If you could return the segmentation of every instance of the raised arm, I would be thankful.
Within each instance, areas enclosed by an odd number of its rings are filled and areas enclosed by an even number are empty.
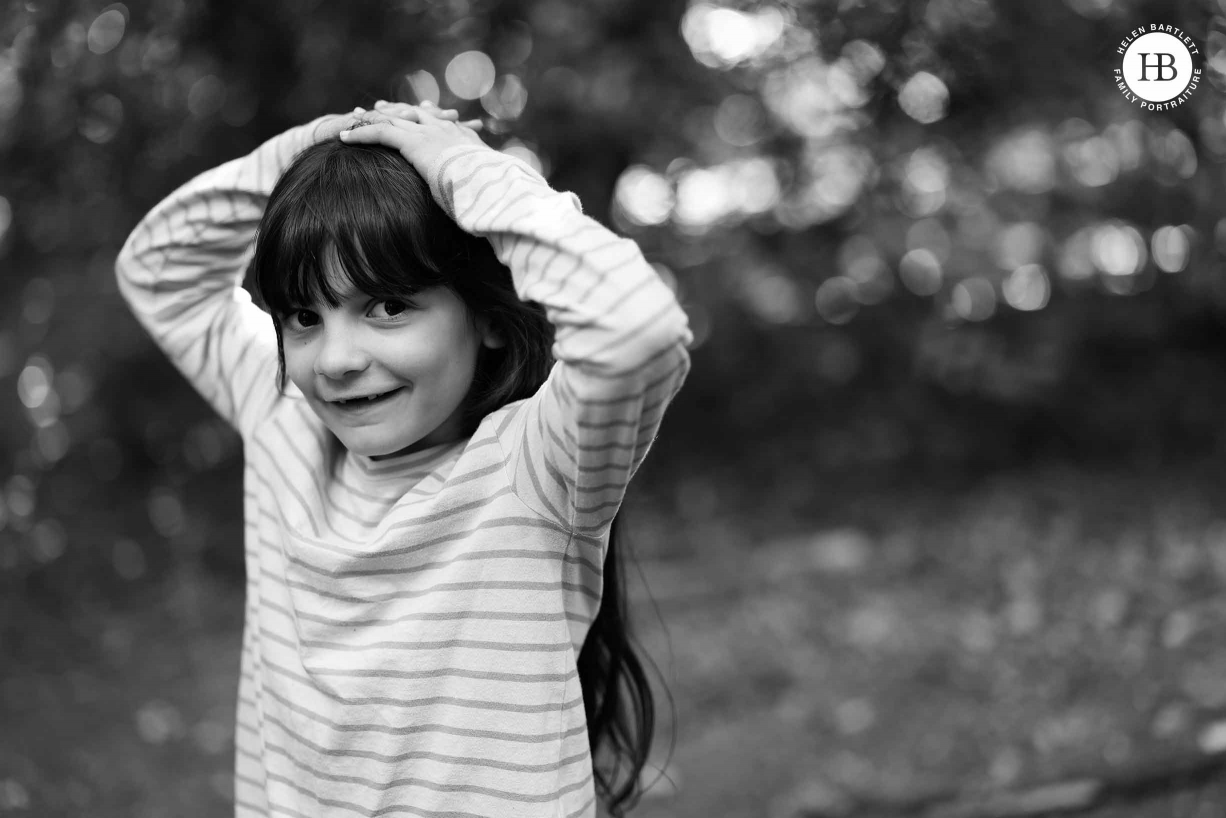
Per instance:
[[[582,213],[577,196],[552,190],[542,177],[520,160],[475,144],[451,148],[439,156],[428,178],[435,197],[465,231],[488,238],[500,260],[510,268],[519,297],[541,303],[556,330],[553,352],[557,362],[542,390],[513,410],[501,435],[514,488],[523,501],[538,512],[573,528],[577,535],[599,538],[621,503],[628,483],[655,437],[665,409],[685,379],[690,363],[686,348],[692,337],[683,310],[632,240],[619,237]]]
[[[120,292],[140,322],[167,356],[217,412],[245,437],[276,399],[276,340],[270,317],[255,305],[240,284],[252,251],[254,235],[273,185],[297,153],[315,141],[334,137],[351,119],[350,115],[322,117],[267,141],[250,154],[203,173],[174,191],[147,214],[128,238],[117,259],[116,272]]]

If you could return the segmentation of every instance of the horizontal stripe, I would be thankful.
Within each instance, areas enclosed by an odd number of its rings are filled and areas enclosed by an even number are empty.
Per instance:
[[[288,557],[289,562],[315,574],[340,579],[367,577],[408,575],[429,570],[445,569],[458,563],[488,560],[542,560],[550,562],[564,562],[568,563],[585,562],[583,558],[546,551],[522,549],[491,549],[461,553],[446,560],[441,560],[407,566],[366,569],[332,569],[316,566],[295,556]],[[588,567],[595,571],[595,565],[587,563]]]
[[[276,754],[286,759],[299,770],[317,779],[353,785],[383,794],[389,790],[416,787],[437,792],[474,794],[517,803],[544,803],[553,802],[574,789],[584,786],[585,782],[573,783],[567,786],[544,793],[530,794],[464,784],[432,782],[418,776],[379,781],[364,776],[344,775],[322,771],[303,762],[279,748],[273,748]]]
[[[236,796],[234,800],[235,807],[240,810],[245,809],[253,812],[260,816],[265,816],[265,805],[247,801]],[[238,814],[236,811],[236,818]]]
[[[261,574],[280,582],[288,587],[309,592],[324,598],[353,603],[372,603],[414,599],[440,594],[487,590],[504,590],[534,592],[569,590],[599,599],[589,589],[562,581],[510,581],[492,580],[446,583],[439,583],[424,589],[416,590],[398,591],[361,597],[342,594],[314,587],[306,583],[278,578],[275,574],[262,570]]]
[[[319,676],[329,676],[351,678],[375,678],[413,680],[420,679],[435,679],[451,677],[490,681],[500,681],[530,684],[565,682],[578,676],[577,670],[564,673],[510,673],[494,671],[480,671],[461,668],[448,667],[439,669],[410,671],[399,671],[383,670],[379,671],[344,668],[312,668],[312,674]]]
[[[297,641],[299,647],[320,648],[343,652],[378,650],[426,650],[433,651],[463,649],[502,652],[556,652],[572,650],[572,646],[569,641],[560,643],[518,643],[460,639],[429,641],[381,641],[366,643],[335,642],[331,641],[306,639],[300,636]],[[261,629],[262,634],[269,635],[266,629]]]
[[[340,723],[326,717],[312,709],[281,696],[272,690],[265,690],[267,694],[287,709],[338,733],[372,733],[381,735],[398,736],[425,734],[441,734],[469,738],[476,738],[503,741],[520,744],[533,744],[548,743],[586,731],[586,725],[581,724],[561,732],[553,731],[537,735],[491,730],[462,728],[447,723],[413,724],[398,727],[386,724],[362,723],[358,724]]]
[[[288,788],[308,796],[319,805],[352,811],[367,818],[378,818],[379,816],[400,814],[416,816],[420,818],[489,818],[474,813],[450,811],[446,812],[429,811],[402,805],[394,805],[373,811],[352,802],[323,798],[313,790],[303,786],[286,777],[269,773],[268,779],[284,785]],[[319,818],[318,814],[313,815],[281,806],[274,808],[293,818]]]
[[[356,627],[396,624],[421,621],[463,621],[467,620],[529,622],[587,621],[587,618],[562,611],[528,612],[471,610],[455,611],[433,611],[417,612],[386,618],[354,619],[338,619],[323,616],[304,611],[297,611],[293,613],[271,601],[266,600],[261,602],[260,608],[278,613],[285,616],[326,625]]]
[[[673,385],[685,374],[683,369],[670,368],[635,389],[624,390],[625,394],[613,397],[596,398],[578,395],[572,388],[571,380],[587,378],[591,373],[576,366],[567,371],[566,390],[566,398],[585,407],[604,407],[609,408],[629,403],[640,402],[661,392],[671,394]],[[642,415],[642,408],[635,410],[623,407],[619,411],[632,413],[641,423]],[[590,378],[599,384],[595,391],[608,391],[608,384],[601,382],[598,375]],[[653,406],[649,403],[642,403],[641,407]]]
[[[583,706],[582,698],[578,697],[566,702],[545,702],[537,704],[528,704],[517,702],[502,702],[470,699],[452,696],[436,696],[423,698],[374,696],[376,697],[345,697],[342,702],[347,706],[387,705],[401,708],[445,705],[470,709],[527,714],[563,711]],[[265,666],[281,677],[300,683],[314,691],[320,692],[309,677],[267,662]]]
[[[595,801],[595,795],[593,794],[584,801],[580,807],[567,814],[564,818],[577,818],[582,815],[586,814],[593,805]]]
[[[549,773],[557,771],[587,758],[587,753],[580,753],[545,764],[523,764],[470,756],[456,756],[421,750],[417,750],[396,754],[385,754],[372,751],[349,748],[342,750],[324,747],[298,734],[274,717],[269,717],[268,722],[284,732],[296,743],[324,757],[350,759],[359,759],[397,765],[412,761],[431,761],[458,766],[479,767],[521,773]]]
[[[485,520],[473,527],[453,532],[399,548],[384,548],[372,551],[345,548],[330,543],[317,537],[312,538],[290,529],[285,530],[293,539],[337,555],[358,559],[378,559],[401,556],[429,549],[440,544],[464,539],[478,532],[508,528],[548,530],[561,533],[559,526],[538,518],[513,516]]]
[[[688,367],[689,356],[685,346],[679,341],[672,344],[661,346],[659,350],[648,358],[637,362],[634,366],[622,370],[606,369],[590,369],[584,372],[589,377],[604,380],[619,380],[623,381],[632,379],[654,370],[653,365],[666,358],[671,356],[676,359],[676,364],[663,368],[666,373],[675,373],[681,371],[685,371]]]
[[[458,678],[485,681],[501,681],[530,684],[551,683],[564,683],[578,678],[578,670],[574,669],[565,673],[511,673],[451,667],[409,671],[356,669],[352,668],[326,668],[312,667],[311,676],[326,676],[346,678],[372,678],[412,680]],[[265,663],[280,670],[288,670],[278,663],[269,661],[265,656],[261,664],[253,665],[252,673],[260,673]],[[284,638],[273,640],[294,648]]]

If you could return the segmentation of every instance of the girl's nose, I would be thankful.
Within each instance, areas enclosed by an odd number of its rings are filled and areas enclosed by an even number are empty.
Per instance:
[[[369,357],[354,337],[354,333],[343,328],[338,328],[323,332],[322,344],[315,359],[314,370],[316,374],[333,379],[340,379],[351,372],[362,371],[369,363]]]

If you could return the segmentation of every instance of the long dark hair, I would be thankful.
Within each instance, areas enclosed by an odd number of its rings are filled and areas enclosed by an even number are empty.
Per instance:
[[[487,414],[509,403],[532,396],[545,381],[552,364],[553,329],[541,305],[519,299],[509,270],[497,259],[489,242],[465,232],[439,207],[419,173],[394,150],[380,146],[347,145],[333,139],[308,147],[286,169],[271,193],[260,224],[252,266],[256,293],[273,318],[279,353],[278,387],[285,391],[285,367],[282,320],[293,307],[323,301],[336,308],[342,301],[325,272],[326,255],[333,252],[354,287],[374,297],[408,299],[429,287],[446,286],[464,301],[471,317],[484,315],[507,343],[498,349],[480,348],[474,380],[463,409],[464,435],[469,437]],[[603,568],[603,599],[577,660],[585,707],[596,787],[611,814],[622,816],[641,796],[640,774],[646,762],[654,733],[654,699],[644,668],[629,638],[619,524],[614,516]]]

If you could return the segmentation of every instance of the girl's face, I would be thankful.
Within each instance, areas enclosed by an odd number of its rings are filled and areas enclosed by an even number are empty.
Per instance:
[[[337,309],[324,302],[287,313],[281,320],[286,372],[316,413],[349,451],[375,458],[409,452],[460,439],[462,430],[461,406],[472,382],[480,345],[496,348],[503,343],[482,319],[474,321],[462,300],[445,286],[426,289],[409,301],[380,299],[356,290],[330,266],[328,271],[344,301]]]

